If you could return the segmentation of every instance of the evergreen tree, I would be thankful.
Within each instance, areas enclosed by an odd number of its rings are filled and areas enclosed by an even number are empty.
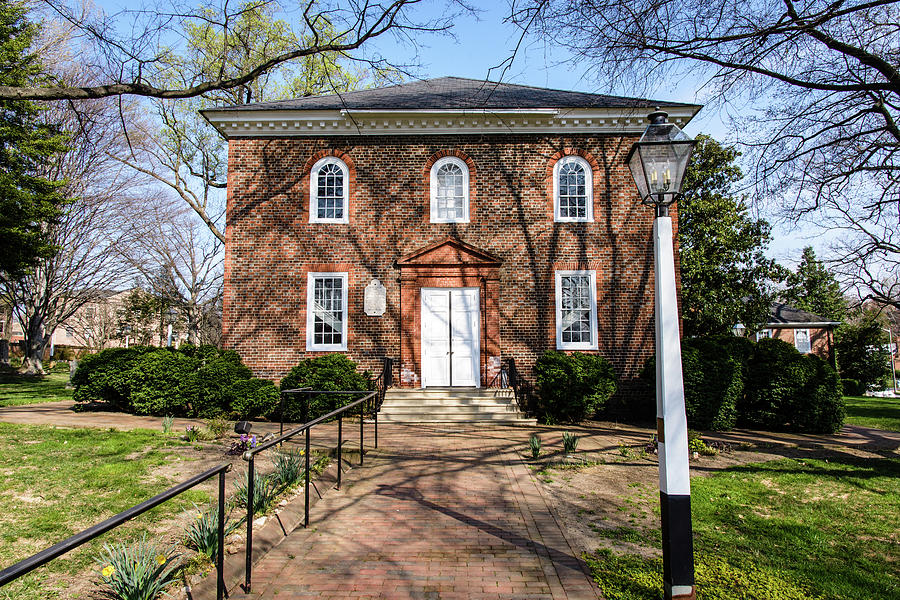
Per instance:
[[[678,239],[680,247],[682,313],[685,335],[692,336],[728,333],[735,324],[741,323],[750,328],[765,322],[774,296],[774,284],[783,278],[783,269],[763,253],[771,239],[770,226],[765,220],[753,218],[744,200],[735,194],[734,185],[743,178],[736,161],[739,154],[734,148],[722,146],[708,135],[699,134],[690,165],[686,173],[683,191],[684,197],[678,205]]]
[[[19,100],[0,100],[0,277],[12,277],[24,271],[38,259],[52,256],[54,249],[46,234],[48,224],[58,216],[63,197],[60,193],[60,184],[45,177],[49,162],[56,153],[65,150],[63,138],[56,129],[39,121],[40,108],[34,102]],[[27,9],[23,3],[0,0],[0,86],[15,86],[32,85],[42,80],[40,63],[31,48],[39,27],[26,19]]]
[[[817,259],[812,247],[806,247],[803,251],[802,258],[795,272],[789,275],[786,282],[788,287],[783,295],[786,302],[791,305],[834,321],[842,322],[847,317],[847,302],[840,290],[840,285],[833,275],[827,270],[822,262]]]

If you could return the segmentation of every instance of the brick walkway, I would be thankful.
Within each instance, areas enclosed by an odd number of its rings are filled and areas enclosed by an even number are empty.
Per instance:
[[[312,509],[310,530],[297,529],[255,566],[252,594],[232,594],[232,598],[283,598],[500,599],[595,599],[599,597],[525,466],[514,453],[527,444],[528,429],[467,426],[454,431],[432,426],[391,425],[380,426],[380,449],[367,455],[365,467],[349,471],[343,490],[332,490]]]

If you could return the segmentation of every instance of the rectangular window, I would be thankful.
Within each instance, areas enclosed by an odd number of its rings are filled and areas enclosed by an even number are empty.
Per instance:
[[[307,314],[307,350],[347,350],[347,325],[348,273],[308,273]]]
[[[808,329],[794,329],[794,338],[795,348],[802,353],[810,353],[811,349],[810,338]]]
[[[594,349],[598,347],[597,340],[596,276],[594,271],[557,271],[555,281],[557,349]]]
[[[757,342],[765,338],[771,338],[772,336],[772,330],[770,329],[764,329],[757,332],[756,336],[756,340]]]

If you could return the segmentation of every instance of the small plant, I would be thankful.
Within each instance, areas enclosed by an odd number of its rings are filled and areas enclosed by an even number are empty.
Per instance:
[[[165,416],[162,421],[162,425],[163,433],[167,435],[171,433],[173,427],[174,421],[174,417],[170,416]]]
[[[619,454],[624,457],[629,458],[633,456],[634,454],[631,448],[623,443],[619,443],[618,448]]]
[[[100,568],[101,580],[97,595],[101,598],[112,600],[154,600],[164,594],[166,588],[176,580],[179,566],[178,561],[179,555],[171,548],[162,551],[147,542],[145,534],[140,541],[132,545],[121,544],[105,545],[102,553],[95,561]]]
[[[207,428],[214,439],[220,439],[226,436],[230,429],[230,422],[220,416],[215,418],[209,419],[206,422]]]
[[[254,482],[253,496],[252,500],[253,512],[257,514],[264,513],[270,506],[274,500],[277,493],[277,487],[276,482],[272,476],[257,476]],[[248,479],[245,472],[240,479],[235,480],[235,494],[234,501],[237,506],[246,508],[248,496]]]
[[[532,458],[535,459],[539,457],[541,451],[542,443],[540,438],[536,434],[532,434],[529,440],[529,444],[531,452]]]
[[[303,462],[305,450],[301,450],[297,451],[293,450],[276,453],[273,459],[274,470],[272,477],[277,481],[278,485],[286,488],[294,485],[303,479],[304,475],[304,466]]]
[[[201,436],[201,431],[199,427],[191,425],[186,428],[185,433],[185,439],[189,442],[193,443],[199,440]]]
[[[570,432],[567,431],[562,434],[564,449],[566,454],[574,454],[576,450],[579,438]]]
[[[257,444],[257,439],[255,435],[241,434],[239,439],[233,442],[232,443],[230,448],[226,451],[226,455],[240,455],[249,449],[255,448]]]
[[[185,534],[185,545],[189,548],[196,550],[199,554],[206,558],[211,559],[215,557],[218,549],[218,508],[214,507],[204,512],[195,506],[193,511],[188,511],[192,518]],[[239,525],[239,521],[231,522],[226,518],[224,532],[225,536],[230,535]]]
[[[657,454],[658,450],[658,441],[657,434],[652,434],[649,439],[644,448],[644,452],[647,454]]]
[[[705,456],[714,456],[718,454],[718,450],[715,448],[707,444],[701,437],[699,433],[689,430],[688,437],[689,452]]]

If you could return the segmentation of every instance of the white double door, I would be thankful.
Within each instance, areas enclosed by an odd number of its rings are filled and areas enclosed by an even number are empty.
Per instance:
[[[480,316],[478,288],[421,288],[421,301],[422,387],[447,386],[466,386],[479,387],[480,380],[479,363]]]

